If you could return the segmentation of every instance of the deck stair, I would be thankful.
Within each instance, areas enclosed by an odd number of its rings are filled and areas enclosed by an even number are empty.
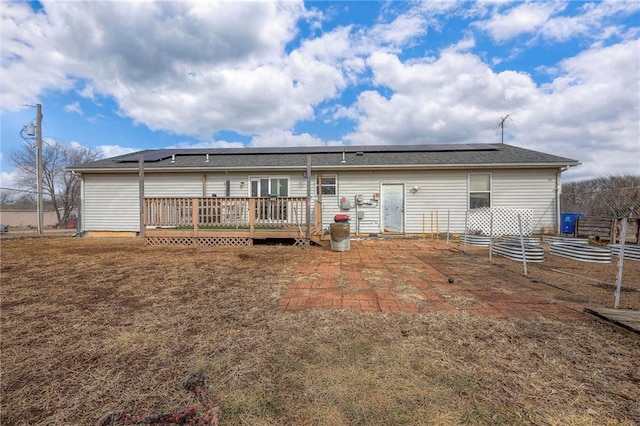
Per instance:
[[[321,224],[320,226],[316,225],[311,229],[311,233],[310,240],[314,243],[323,247],[330,247],[330,235],[323,230]]]

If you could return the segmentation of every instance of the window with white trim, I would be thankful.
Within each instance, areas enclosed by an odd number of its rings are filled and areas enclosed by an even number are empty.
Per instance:
[[[337,175],[333,174],[327,175],[317,174],[316,194],[321,195],[319,194],[326,195],[337,195]]]
[[[491,207],[491,173],[469,173],[468,179],[469,209],[486,208]]]
[[[270,177],[250,177],[250,189],[251,197],[274,197],[272,196],[284,197],[288,197],[288,189],[289,183],[288,178]]]

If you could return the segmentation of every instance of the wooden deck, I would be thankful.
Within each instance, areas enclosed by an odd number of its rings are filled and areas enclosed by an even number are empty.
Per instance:
[[[303,245],[320,238],[322,223],[307,216],[307,198],[295,197],[241,198],[204,197],[200,198],[145,198],[143,212],[144,236],[150,244],[163,245],[253,245],[254,240],[289,239],[296,245]],[[314,211],[321,211],[321,205],[316,204]]]
[[[585,308],[584,311],[606,321],[610,322],[625,329],[640,335],[640,311],[636,310],[617,309],[609,308]]]

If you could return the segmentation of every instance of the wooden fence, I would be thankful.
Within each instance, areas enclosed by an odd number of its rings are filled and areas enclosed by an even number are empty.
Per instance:
[[[620,237],[622,226],[622,219],[618,219],[594,217],[582,217],[577,218],[576,229],[576,237],[590,237],[607,242],[616,243],[620,242]],[[627,225],[626,244],[638,244],[640,240],[640,218],[630,218]]]

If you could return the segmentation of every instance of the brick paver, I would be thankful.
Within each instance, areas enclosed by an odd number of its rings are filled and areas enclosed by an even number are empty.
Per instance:
[[[556,297],[560,291],[491,265],[487,259],[469,256],[443,243],[416,239],[363,239],[351,241],[351,249],[347,252],[334,252],[328,248],[312,247],[298,268],[285,295],[279,302],[280,309],[290,311],[313,309],[340,309],[367,312],[393,313],[404,312],[409,313],[432,312],[458,313],[465,312],[474,315],[495,318],[517,317],[521,318],[542,317],[552,319],[575,319],[585,306],[579,303],[564,301]],[[454,283],[447,282],[449,277],[454,278]]]

